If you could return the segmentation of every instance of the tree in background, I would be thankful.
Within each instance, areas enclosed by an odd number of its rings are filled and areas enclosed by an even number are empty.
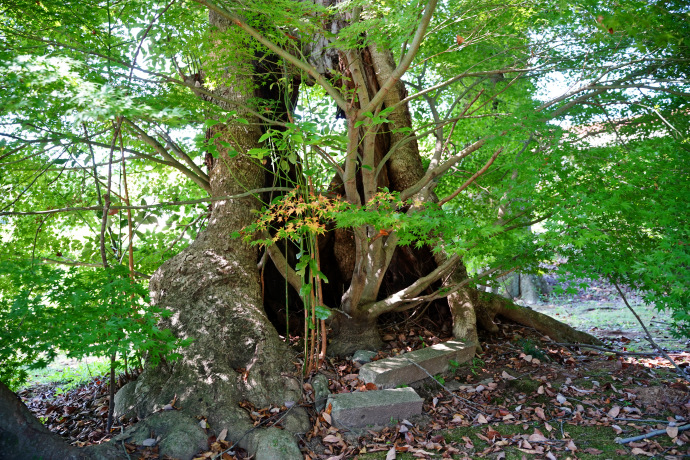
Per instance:
[[[477,289],[517,269],[528,273],[556,254],[569,257],[564,270],[609,278],[643,289],[659,307],[671,307],[680,326],[687,320],[687,206],[682,197],[687,188],[687,7],[666,2],[640,10],[630,2],[615,9],[592,1],[576,6],[561,2],[430,2],[230,2],[16,3],[3,10],[1,177],[4,260],[75,265],[85,270],[127,264],[128,276],[148,283],[153,304],[168,313],[157,326],[192,344],[179,350],[180,359],[148,363],[140,379],[121,390],[122,405],[144,420],[140,429],[166,435],[160,447],[172,456],[190,455],[175,441],[190,434],[194,415],[204,415],[214,430],[228,429],[240,445],[267,458],[301,457],[292,436],[275,428],[255,431],[237,402],[245,400],[257,406],[300,400],[300,371],[314,371],[326,351],[341,354],[381,345],[376,322],[380,315],[413,311],[431,303],[449,312],[455,337],[477,346],[477,324],[494,331],[496,314],[533,326],[558,340],[595,340],[549,318]],[[36,288],[32,282],[3,284],[3,310],[8,316],[35,313],[12,301]],[[280,335],[298,311],[302,320],[285,335],[301,333],[305,350],[300,367]],[[559,77],[568,84],[555,95],[542,96],[548,77]],[[174,414],[155,412],[176,398],[183,410]],[[611,142],[586,142],[595,131],[612,135]],[[307,415],[296,408],[289,416],[304,424]],[[541,221],[547,231],[533,235],[528,228]]]

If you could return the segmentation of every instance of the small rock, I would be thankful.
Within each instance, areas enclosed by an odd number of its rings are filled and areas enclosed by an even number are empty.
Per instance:
[[[450,391],[456,391],[460,389],[462,385],[458,381],[454,380],[450,380],[452,381],[446,382],[445,387]]]
[[[357,350],[354,354],[352,360],[361,364],[365,364],[371,362],[372,358],[376,356],[377,353],[372,351],[366,350]]]
[[[321,374],[316,374],[312,380],[311,384],[314,390],[314,395],[315,409],[319,412],[323,411],[325,407],[327,398],[331,394],[328,387],[329,383],[328,380],[325,376]]]
[[[292,408],[285,416],[282,421],[283,428],[292,433],[305,433],[309,431],[311,427],[311,425],[308,414],[304,408],[298,406]]]

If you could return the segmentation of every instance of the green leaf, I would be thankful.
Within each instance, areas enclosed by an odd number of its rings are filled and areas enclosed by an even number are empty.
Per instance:
[[[307,284],[303,284],[300,288],[299,293],[300,297],[304,299],[309,297],[311,293],[312,289],[312,287],[311,283]]]
[[[316,305],[315,308],[315,313],[316,317],[320,320],[325,320],[329,318],[332,312],[330,308],[329,308],[324,305]]]

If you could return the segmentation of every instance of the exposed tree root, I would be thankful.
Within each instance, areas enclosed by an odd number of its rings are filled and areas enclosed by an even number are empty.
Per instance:
[[[574,342],[601,346],[605,344],[598,339],[587,333],[579,331],[547,315],[538,312],[527,307],[520,306],[509,300],[498,295],[489,293],[479,293],[479,299],[477,311],[477,320],[482,327],[490,332],[498,332],[498,327],[493,320],[497,315],[520,324],[531,327],[557,342]]]

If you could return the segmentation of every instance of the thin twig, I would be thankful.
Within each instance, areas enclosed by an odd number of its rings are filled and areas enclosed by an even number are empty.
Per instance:
[[[409,358],[408,356],[402,355],[407,361],[417,367],[421,370],[431,378],[440,386],[447,392],[452,396],[456,395],[443,384],[438,380],[423,367]]]
[[[472,176],[468,180],[452,193],[446,197],[439,201],[438,205],[440,206],[453,199],[461,192],[465,189],[470,185],[491,166],[499,154],[502,152],[503,148],[499,148],[491,157],[483,167]]]
[[[611,282],[615,286],[625,305],[635,317],[645,332],[647,341],[672,364],[679,376],[685,380],[690,381],[690,377],[684,370],[680,368],[672,358],[655,342],[651,334],[637,313],[629,304],[626,297],[621,289],[614,279],[610,277]]]
[[[567,343],[553,342],[553,344],[570,348],[578,347],[595,349],[600,351],[612,353],[622,356],[658,356],[658,353],[652,352],[622,352],[595,345],[590,345],[578,343]]]
[[[96,268],[103,267],[103,263],[92,263],[82,262],[70,260],[58,260],[44,257],[39,259],[46,264],[53,264],[69,266],[73,266],[92,267]],[[136,271],[133,273],[140,278],[150,279],[151,275],[150,275]]]
[[[128,460],[132,460],[130,455],[129,454],[125,445],[125,441],[123,440],[122,439],[121,444],[123,449],[126,456]]]
[[[612,420],[619,421],[626,421],[644,423],[668,423],[668,420],[654,419],[640,419],[628,418],[616,417]]]

